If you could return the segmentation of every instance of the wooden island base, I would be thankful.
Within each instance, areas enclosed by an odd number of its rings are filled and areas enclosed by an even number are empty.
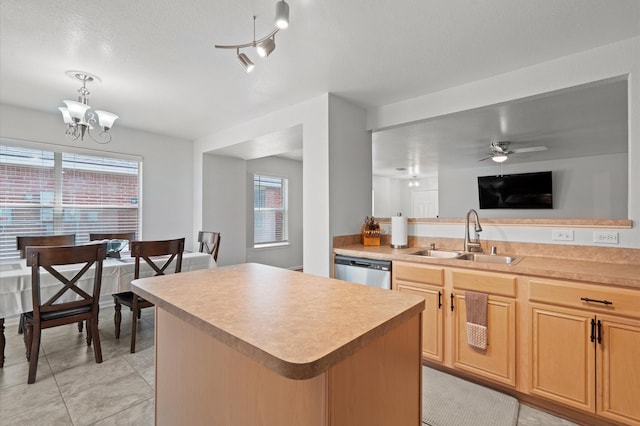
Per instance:
[[[420,340],[415,337],[420,334],[421,314],[416,315],[313,378],[300,380],[286,378],[233,349],[190,324],[160,308],[156,308],[156,424],[277,425],[419,425],[421,416],[421,385]]]

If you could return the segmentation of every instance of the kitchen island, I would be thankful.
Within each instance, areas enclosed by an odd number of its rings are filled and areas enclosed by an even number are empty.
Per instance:
[[[133,291],[156,304],[156,424],[279,425],[386,425],[390,424],[419,425],[421,421],[421,322],[424,300],[420,297],[257,264],[242,264],[226,267],[136,280],[132,283]]]

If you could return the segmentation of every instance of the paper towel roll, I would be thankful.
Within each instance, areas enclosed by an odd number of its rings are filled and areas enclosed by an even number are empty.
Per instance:
[[[402,216],[399,212],[398,215],[391,217],[392,234],[391,243],[391,247],[396,248],[407,248],[407,232],[408,224],[407,217]]]

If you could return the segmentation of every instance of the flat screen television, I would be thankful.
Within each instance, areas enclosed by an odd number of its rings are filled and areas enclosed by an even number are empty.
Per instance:
[[[502,175],[496,176],[478,176],[478,183],[479,205],[480,209],[553,209],[552,182],[552,171],[540,172]]]

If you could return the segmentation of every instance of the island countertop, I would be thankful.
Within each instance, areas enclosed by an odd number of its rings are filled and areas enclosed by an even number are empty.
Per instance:
[[[244,264],[134,280],[131,285],[136,293],[163,309],[284,377],[295,379],[306,379],[315,377],[405,321],[424,310],[424,299],[420,297],[264,265],[248,263]]]

